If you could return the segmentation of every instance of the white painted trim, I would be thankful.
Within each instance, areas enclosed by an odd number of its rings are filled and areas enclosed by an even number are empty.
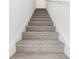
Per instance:
[[[65,54],[69,57],[70,57],[70,42],[66,41],[70,39],[66,38],[66,37],[62,31],[59,26],[56,22],[54,17],[51,16],[49,11],[48,10],[47,8],[47,10],[48,12],[52,20],[52,22],[54,22],[55,27],[56,25],[56,31],[59,32],[59,40],[65,44],[64,51]],[[54,19],[54,20],[53,21],[53,19]]]
[[[64,34],[60,28],[54,20],[54,24],[56,27],[56,31],[59,32],[59,40],[65,44],[64,51],[65,54],[69,57],[70,57],[70,45],[68,41],[66,41],[70,39],[66,38]]]
[[[9,57],[13,56],[16,52],[16,43],[22,39],[22,33],[25,29],[25,27],[26,23],[23,23],[25,24],[21,27],[16,36],[13,40],[11,44],[10,45],[10,52],[9,50],[10,54],[9,52]]]
[[[14,43],[14,45],[12,44],[9,48],[9,58],[13,56],[16,52],[16,47]]]
[[[30,15],[31,16],[27,18],[29,19],[26,18],[27,21],[22,25],[16,36],[13,40],[13,41],[9,43],[11,43],[9,47],[9,58],[11,58],[16,52],[16,43],[21,40],[22,40],[22,32],[24,32],[26,28],[27,25],[28,27],[28,22],[29,22],[32,15],[35,9],[34,9]]]

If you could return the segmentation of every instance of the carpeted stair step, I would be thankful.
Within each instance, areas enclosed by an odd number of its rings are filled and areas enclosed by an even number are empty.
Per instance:
[[[22,38],[27,40],[31,39],[29,40],[33,40],[37,39],[38,41],[38,39],[42,40],[46,39],[45,40],[51,39],[52,40],[58,40],[59,36],[58,32],[32,32],[28,31],[30,32],[23,32],[22,34]]]
[[[37,10],[33,13],[48,13],[47,10],[43,10],[39,11],[41,10]]]
[[[50,53],[48,52],[55,53],[56,52],[57,53],[61,52],[61,54],[64,50],[64,44],[57,40],[21,40],[21,41],[17,43],[17,52],[22,53]]]
[[[32,18],[31,21],[48,21],[49,22],[50,21],[51,23],[51,19],[49,18]]]
[[[29,24],[30,25],[42,26],[53,26],[53,23],[49,21],[50,22],[46,21],[30,21]]]
[[[38,13],[33,13],[36,14],[47,14],[49,13],[40,12]]]
[[[48,14],[48,12],[46,11],[35,11],[34,14]]]
[[[49,16],[49,14],[48,13],[44,14],[40,13],[41,14],[37,13],[34,13],[33,16],[36,15],[41,16],[39,15],[44,16],[46,16],[44,15]]]
[[[55,26],[28,26],[26,29],[26,31],[30,31],[37,32],[55,32]]]
[[[36,15],[38,16],[35,15],[31,17],[34,18],[49,18],[49,16],[45,15],[41,16],[43,15]]]
[[[35,15],[48,15],[48,13],[41,12],[39,13],[34,13],[33,17]]]

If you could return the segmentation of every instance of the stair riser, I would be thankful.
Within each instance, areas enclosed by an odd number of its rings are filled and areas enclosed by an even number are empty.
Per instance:
[[[50,16],[47,14],[35,14],[32,16]]]
[[[33,23],[29,23],[30,26],[33,26],[31,25],[36,26],[53,26],[53,24],[47,24],[39,23],[41,24]]]
[[[34,13],[41,14],[39,13],[43,14],[41,13],[47,13],[48,15],[48,12],[44,12],[42,11],[40,12],[36,12]]]
[[[43,37],[35,36],[29,37],[31,36],[27,37],[28,36],[24,37],[21,39],[26,40],[57,40],[59,38],[55,37],[51,37],[49,36],[50,37],[46,36],[48,37],[44,36]],[[46,38],[45,39],[45,37],[46,37]]]
[[[22,40],[20,41],[16,44],[20,46],[21,45],[33,44],[37,44],[35,45],[40,44],[49,44],[56,45],[54,44],[59,45],[59,44],[63,46],[64,46],[64,44],[58,40]]]
[[[28,23],[41,23],[46,24],[44,23],[48,24],[52,24],[52,22],[50,21],[31,21]]]
[[[55,32],[54,28],[53,30],[47,29],[28,29],[25,31],[29,31],[38,32]]]
[[[33,13],[36,14],[49,14],[47,13]]]
[[[33,25],[40,26],[53,26],[53,23],[49,22],[38,22],[32,21],[34,22],[30,22],[29,25]]]
[[[29,21],[39,21],[44,22],[45,21],[50,22],[50,20],[44,19],[32,19]]]
[[[38,8],[34,11],[47,11],[47,10],[43,8],[41,9],[42,8]]]
[[[35,14],[37,12],[38,13],[43,12],[47,13],[47,11],[43,10],[37,10],[39,11],[35,11]]]
[[[47,10],[35,10],[35,12],[47,12]]]
[[[50,16],[47,14],[35,14],[32,16]]]
[[[48,27],[44,26],[31,26],[27,27],[26,31],[30,31],[43,32],[55,32],[55,27],[49,26],[50,27],[46,26]]]
[[[23,39],[38,39],[42,40],[45,39],[51,39],[55,40],[59,38],[59,37],[58,33],[51,33],[53,34],[49,33],[48,34],[46,33],[41,33],[43,32],[39,33],[34,32],[36,33],[34,33],[30,32],[32,33],[28,32],[30,33],[23,33],[22,35]]]
[[[31,21],[46,21],[50,22],[51,20],[51,19],[39,18],[32,18]]]
[[[39,18],[37,17],[42,18],[49,18],[49,16],[31,16],[34,18]]]
[[[50,20],[50,18],[31,18],[34,19],[45,19]]]
[[[49,19],[49,16],[31,16],[34,18],[39,18],[37,17],[42,18],[47,18],[48,17]]]

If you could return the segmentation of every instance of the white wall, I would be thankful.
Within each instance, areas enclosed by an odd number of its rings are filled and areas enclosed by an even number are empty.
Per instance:
[[[36,8],[46,8],[46,0],[36,0]]]
[[[9,25],[10,30],[10,34],[9,45],[10,45],[9,48],[10,46],[9,50],[10,54],[9,52],[10,56],[11,57],[16,51],[16,41],[17,43],[20,39],[21,41],[21,34],[24,30],[26,25],[27,26],[28,25],[28,21],[29,21],[32,14],[35,8],[35,0],[10,0],[10,6],[9,4],[10,8],[9,7],[10,11],[10,15],[9,18],[10,16],[9,20],[10,18],[9,23],[10,27]]]
[[[67,56],[70,56],[70,50],[69,52],[70,48],[70,45],[69,47],[70,43],[70,10],[69,1],[56,1],[50,0],[52,1],[48,1],[47,4],[47,9],[52,20],[57,28],[56,29],[59,33],[59,38],[63,43],[64,41],[65,47],[64,51]]]

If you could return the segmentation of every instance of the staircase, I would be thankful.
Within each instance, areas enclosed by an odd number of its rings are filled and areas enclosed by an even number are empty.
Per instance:
[[[57,39],[59,39],[59,35],[58,32],[55,31],[55,25],[54,27],[53,23],[50,18],[47,11],[45,10],[47,9],[36,9],[33,15],[32,16],[31,21],[30,19],[29,25],[30,26],[26,27],[26,32],[23,32],[22,35],[22,39],[24,39],[20,41],[16,44],[16,48],[17,52],[16,53],[11,59],[69,59],[64,53],[64,44]]]

